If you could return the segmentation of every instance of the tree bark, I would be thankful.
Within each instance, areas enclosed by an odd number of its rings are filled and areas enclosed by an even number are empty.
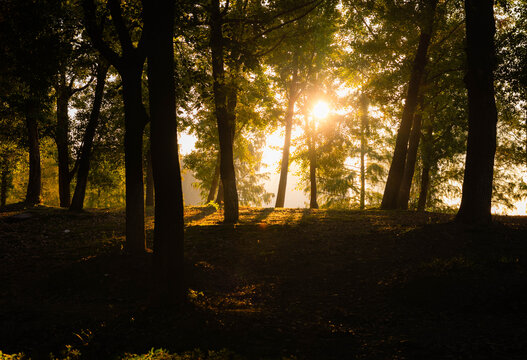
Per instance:
[[[177,139],[177,127],[175,97],[173,35],[175,10],[173,1],[168,0],[153,2],[145,0],[143,4],[145,12],[145,26],[147,30],[148,77],[151,124],[151,142],[152,164],[156,194],[155,209],[154,248],[154,260],[159,294],[165,303],[181,303],[185,301],[186,297],[183,274],[184,268],[184,224],[183,201]]]
[[[360,155],[360,179],[361,183],[360,194],[360,208],[362,211],[365,207],[365,180],[366,176],[365,171],[366,165],[365,161],[365,157],[367,150],[367,139],[366,134],[368,127],[369,118],[368,117],[368,111],[369,103],[368,98],[366,94],[362,94],[360,98],[360,114],[361,118],[360,133],[361,144]]]
[[[142,101],[141,70],[133,69],[129,69],[129,71],[124,73],[121,77],[123,82],[123,98],[125,117],[124,149],[125,155],[126,199],[126,244],[125,249],[129,252],[133,254],[143,253],[146,249],[145,231],[144,222],[144,195],[143,172],[142,164],[143,160],[142,152],[144,127],[147,121],[147,116]]]
[[[83,137],[82,145],[78,162],[78,168],[76,181],[76,185],[71,203],[69,209],[72,210],[78,211],[83,209],[85,196],[89,173],[91,156],[94,138],[99,121],[100,112],[102,104],[107,73],[109,67],[106,63],[100,62],[97,67],[96,84],[94,98],[90,115]]]
[[[150,151],[150,147],[147,151],[146,156],[146,194],[145,205],[148,206],[154,206],[154,184],[152,164],[151,149]],[[151,142],[150,145],[151,147]]]
[[[397,208],[397,200],[404,172],[408,143],[415,110],[417,106],[417,98],[422,76],[427,62],[427,53],[431,38],[435,12],[438,0],[433,0],[429,3],[429,7],[425,12],[427,20],[421,31],[418,48],[414,60],[407,92],[406,100],[403,110],[401,123],[397,135],[395,148],[385,188],[381,205],[381,209],[393,209]]]
[[[298,96],[297,83],[297,79],[298,67],[296,54],[293,61],[293,72],[289,92],[289,96],[288,105],[285,116],[285,134],[283,151],[281,165],[281,169],[275,207],[280,208],[284,207],[287,184],[288,169],[289,165],[290,147],[295,104]]]
[[[316,171],[317,163],[316,144],[313,138],[313,132],[311,128],[310,131],[308,142],[309,161],[310,179],[310,209],[318,209],[317,196],[317,192]]]
[[[466,46],[467,64],[465,82],[468,93],[469,125],[462,197],[460,208],[456,216],[456,221],[469,224],[483,224],[491,222],[491,207],[494,159],[496,147],[496,137],[497,115],[494,93],[494,83],[493,72],[496,63],[496,59],[494,43],[495,25],[492,0],[465,0],[466,30],[467,42]]]
[[[423,211],[425,210],[427,201],[430,181],[430,165],[427,163],[423,163],[423,165],[421,177],[420,190],[418,202],[417,207],[417,211]]]
[[[219,180],[220,174],[220,156],[218,152],[218,154],[217,163],[216,163],[214,175],[212,181],[210,190],[207,199],[207,203],[214,201],[214,198],[216,194],[218,187]]]
[[[56,100],[56,111],[57,121],[55,129],[55,141],[57,146],[58,162],[59,207],[69,207],[70,203],[70,172],[69,165],[70,161],[69,146],[69,141],[68,137],[69,131],[69,119],[68,110],[69,100],[72,94],[66,83],[66,75],[64,70],[59,75],[59,80],[56,86],[57,99]]]
[[[231,96],[236,91],[228,88],[236,85],[227,85],[226,80],[224,66],[224,40],[222,30],[223,19],[220,10],[219,0],[212,0],[211,4],[210,19],[210,44],[212,61],[213,89],[219,138],[220,152],[220,172],[224,196],[224,222],[233,224],[238,222],[239,214],[238,195],[236,187],[236,180],[234,164],[233,147],[233,143],[235,127],[235,113],[228,111],[231,104],[237,100]]]
[[[407,210],[409,201],[410,193],[413,177],[414,175],[418,149],[421,136],[422,113],[423,107],[423,101],[421,97],[420,106],[420,110],[415,113],[411,131],[409,141],[403,176],[399,192],[398,201],[398,208],[400,209]]]
[[[32,205],[40,203],[41,187],[41,170],[40,157],[39,142],[37,118],[37,106],[34,104],[30,104],[28,111],[26,114],[26,125],[28,133],[29,155],[29,177],[28,182],[25,202]]]
[[[423,138],[421,144],[421,154],[422,170],[421,177],[420,190],[418,202],[417,207],[417,211],[424,211],[428,200],[428,196],[430,185],[430,173],[431,169],[433,140],[432,125],[432,117],[428,116],[426,121],[423,126]]]

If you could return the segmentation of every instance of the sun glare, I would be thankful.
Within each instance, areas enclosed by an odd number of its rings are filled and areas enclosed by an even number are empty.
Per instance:
[[[322,119],[327,117],[330,111],[329,106],[327,103],[323,101],[318,101],[315,105],[313,109],[313,115],[315,118]]]

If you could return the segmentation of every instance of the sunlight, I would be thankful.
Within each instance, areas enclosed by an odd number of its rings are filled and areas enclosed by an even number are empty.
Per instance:
[[[327,117],[330,111],[329,106],[326,102],[321,100],[316,103],[313,109],[313,115],[314,117],[319,119],[323,119]]]

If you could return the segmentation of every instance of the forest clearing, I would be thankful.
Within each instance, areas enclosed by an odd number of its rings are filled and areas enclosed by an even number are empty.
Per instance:
[[[209,358],[202,356],[212,349],[212,359],[523,359],[527,351],[527,284],[524,279],[527,268],[527,219],[523,217],[497,217],[493,225],[485,227],[468,227],[453,223],[451,215],[421,212],[367,210],[363,211],[241,208],[239,225],[223,225],[221,212],[212,207],[188,207],[185,212],[185,269],[189,289],[187,305],[182,309],[151,307],[151,254],[133,258],[122,253],[124,214],[122,210],[94,210],[78,213],[43,206],[27,210],[15,210],[0,212],[0,283],[0,350],[7,354],[23,353],[36,359],[47,358],[50,353],[62,359],[67,345],[69,358],[74,359],[78,351],[82,358],[105,359],[123,358],[127,354],[148,354],[151,348],[179,354],[194,352],[188,359]],[[152,246],[152,213],[146,219],[148,245]],[[15,218],[22,213],[32,214],[27,220]]]

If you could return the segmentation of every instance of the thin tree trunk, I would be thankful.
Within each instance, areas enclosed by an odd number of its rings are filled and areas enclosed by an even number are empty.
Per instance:
[[[424,211],[426,206],[428,195],[430,180],[430,165],[425,163],[423,165],[421,177],[420,190],[418,202],[417,207],[417,211]]]
[[[285,134],[280,176],[275,207],[280,208],[284,207],[287,184],[290,150],[291,137],[295,105],[298,93],[297,88],[297,58],[295,54],[293,62],[293,73],[289,91],[289,98],[288,105],[285,116]]]
[[[360,128],[361,145],[360,160],[360,179],[361,183],[360,194],[360,208],[362,211],[365,207],[365,180],[366,176],[365,171],[366,165],[365,161],[365,157],[367,149],[367,139],[366,134],[368,127],[369,118],[368,117],[368,111],[369,103],[368,98],[366,94],[362,94],[360,100],[361,127]]]
[[[69,141],[68,137],[69,131],[69,119],[68,110],[69,100],[71,96],[70,90],[66,84],[66,76],[63,70],[59,76],[60,78],[56,87],[57,96],[56,103],[56,111],[57,121],[55,129],[55,141],[57,146],[58,162],[59,207],[69,207],[70,203],[70,175],[69,164],[70,160],[69,147]]]
[[[316,144],[313,138],[313,131],[310,133],[308,143],[309,160],[310,180],[310,209],[318,209],[317,196],[316,170],[317,164]]]
[[[122,74],[123,88],[123,98],[125,117],[124,149],[125,155],[126,199],[126,250],[133,254],[143,253],[146,249],[144,218],[144,199],[143,170],[142,165],[143,159],[142,152],[144,127],[147,121],[147,116],[142,101],[141,78],[141,71],[130,69],[130,72]]]
[[[154,184],[152,164],[152,162],[151,151],[149,147],[147,150],[146,157],[146,194],[145,205],[148,206],[154,206]],[[150,145],[151,147],[151,142]]]
[[[418,149],[421,136],[422,113],[423,107],[423,100],[421,96],[420,105],[420,109],[415,113],[410,136],[403,177],[399,192],[398,203],[398,208],[406,210],[408,206],[412,182],[415,170]]]
[[[220,172],[224,195],[224,205],[225,203],[224,220],[225,223],[234,223],[238,222],[239,212],[238,197],[234,164],[233,147],[233,143],[235,124],[235,118],[234,114],[229,112],[229,106],[228,101],[235,101],[235,99],[228,99],[230,91],[226,82],[224,66],[224,40],[222,30],[223,19],[220,10],[219,0],[212,0],[211,4],[210,23],[210,44],[212,61],[213,89],[219,138],[220,152]]]
[[[220,174],[220,156],[218,152],[217,162],[216,163],[214,175],[212,181],[210,190],[207,199],[207,203],[214,201],[214,197],[215,197],[218,186]]]
[[[26,125],[28,133],[29,153],[29,177],[28,182],[25,202],[32,205],[40,203],[41,187],[41,169],[40,158],[39,143],[37,119],[37,108],[34,104],[30,104],[28,112],[26,115]]]
[[[97,70],[96,81],[97,81],[95,89],[94,98],[90,115],[83,137],[82,147],[81,147],[76,181],[76,185],[70,207],[69,209],[78,211],[83,209],[90,166],[91,155],[94,138],[99,121],[100,112],[102,104],[106,80],[106,76],[108,71],[108,65],[101,62],[98,66]]]
[[[420,190],[417,208],[418,211],[424,211],[427,203],[430,185],[430,173],[431,169],[433,141],[432,124],[432,120],[431,116],[427,116],[427,120],[423,126],[423,139],[421,143],[421,154],[422,170],[421,177]]]
[[[465,0],[466,29],[467,39],[466,49],[467,57],[467,67],[465,82],[468,93],[469,125],[465,169],[461,205],[456,217],[456,221],[470,224],[482,224],[491,222],[491,207],[494,159],[496,147],[496,136],[497,114],[494,93],[494,84],[493,71],[495,67],[496,59],[494,43],[495,27],[493,8],[493,0]]]
[[[397,135],[396,143],[392,160],[385,188],[381,205],[381,209],[395,209],[397,206],[397,200],[404,172],[408,143],[415,110],[417,106],[417,98],[422,76],[427,62],[427,54],[432,34],[432,30],[435,12],[438,0],[432,0],[425,11],[428,20],[426,25],[421,31],[418,48],[414,60],[401,122]]]

